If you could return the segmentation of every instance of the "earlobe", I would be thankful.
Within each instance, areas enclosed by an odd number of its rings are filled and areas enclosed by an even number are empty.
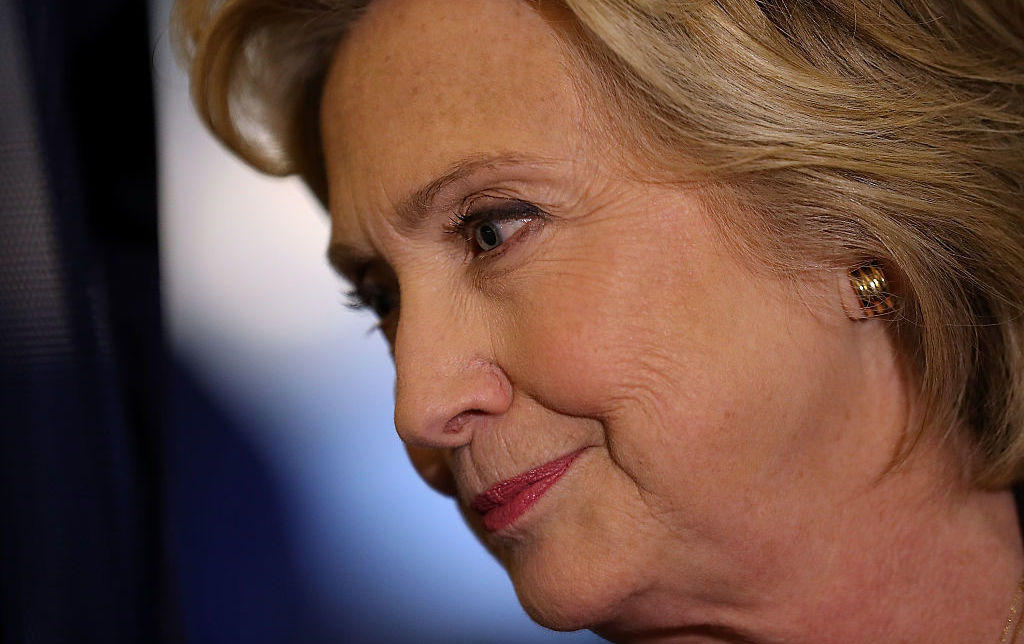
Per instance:
[[[850,270],[844,275],[839,276],[839,288],[842,305],[848,317],[852,320],[863,320],[891,313],[895,310],[896,300],[890,289],[889,281],[878,262],[872,261],[860,265]]]

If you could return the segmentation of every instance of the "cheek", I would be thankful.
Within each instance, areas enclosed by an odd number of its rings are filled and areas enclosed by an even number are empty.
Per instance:
[[[703,366],[715,360],[721,338],[705,306],[709,298],[705,283],[696,278],[704,269],[686,238],[670,244],[658,229],[648,231],[634,226],[625,231],[620,226],[640,216],[573,231],[574,243],[548,249],[542,262],[520,269],[502,296],[506,307],[494,341],[502,347],[506,365],[517,374],[516,382],[535,398],[561,412],[584,416],[605,417],[642,399],[659,398],[669,391],[692,392],[692,376],[707,370]]]
[[[432,488],[445,495],[454,497],[458,493],[454,477],[441,450],[419,447],[406,444],[406,450],[412,465],[424,481]]]
[[[650,488],[663,490],[666,498],[686,488],[691,499],[740,498],[759,485],[790,484],[801,477],[807,462],[827,462],[819,450],[835,443],[846,418],[839,404],[853,377],[839,366],[848,361],[837,342],[838,330],[823,323],[788,286],[770,277],[757,277],[706,243],[670,249],[655,256],[622,255],[612,260],[594,244],[592,254],[555,259],[549,255],[542,269],[524,271],[512,292],[510,311],[501,337],[507,344],[508,365],[522,390],[559,413],[600,419],[615,460],[637,480],[651,481]],[[720,481],[728,481],[733,489],[723,492]]]
[[[526,393],[551,409],[573,415],[598,417],[609,411],[609,398],[623,374],[623,364],[632,352],[628,338],[633,315],[623,311],[621,302],[614,295],[621,287],[617,280],[600,267],[578,259],[561,262],[545,262],[545,273],[522,276],[511,305],[514,311],[500,340],[505,342],[506,363],[512,377]]]

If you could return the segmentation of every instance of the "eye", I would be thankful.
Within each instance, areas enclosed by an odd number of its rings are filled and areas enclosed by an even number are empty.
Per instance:
[[[396,278],[390,268],[377,263],[373,263],[361,269],[352,281],[354,287],[346,294],[349,300],[349,306],[358,309],[368,309],[373,311],[380,321],[384,321],[398,309],[400,301]]]
[[[389,290],[370,288],[356,288],[347,292],[349,303],[352,308],[372,310],[377,317],[382,320],[388,317],[398,306],[397,294]]]
[[[487,252],[503,244],[518,230],[527,223],[528,219],[519,219],[509,220],[494,219],[481,221],[475,228],[474,239],[481,252]]]
[[[537,207],[526,202],[511,200],[499,200],[496,204],[484,207],[477,203],[475,209],[466,214],[458,214],[451,220],[449,231],[461,235],[471,247],[473,254],[484,254],[494,250],[506,243],[521,229],[542,213]]]

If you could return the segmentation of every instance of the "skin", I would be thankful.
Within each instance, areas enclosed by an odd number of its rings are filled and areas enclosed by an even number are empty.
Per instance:
[[[1010,494],[966,489],[951,475],[959,455],[950,448],[923,442],[906,464],[891,472],[891,457],[913,413],[913,385],[881,321],[850,319],[851,297],[844,277],[825,272],[787,280],[733,253],[696,185],[642,183],[612,161],[611,144],[580,128],[594,114],[574,88],[556,19],[509,0],[377,0],[342,42],[327,81],[321,108],[332,220],[332,260],[374,302],[401,300],[381,321],[397,366],[395,425],[427,483],[455,494],[470,525],[508,570],[523,606],[538,623],[557,629],[589,628],[623,641],[997,642],[1024,562]],[[562,479],[510,528],[489,534],[469,504],[477,494],[500,481],[579,449],[584,450]],[[509,237],[486,253],[475,241],[473,227],[453,233],[452,217],[524,205],[535,209],[491,224]],[[409,197],[446,174],[450,177],[428,200]],[[743,218],[742,206],[725,218]]]

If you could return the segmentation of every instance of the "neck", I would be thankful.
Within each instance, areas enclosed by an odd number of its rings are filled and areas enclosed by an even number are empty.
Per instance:
[[[679,589],[656,593],[663,602],[645,596],[627,622],[657,625],[641,632],[625,626],[611,626],[599,632],[615,641],[702,642],[803,642],[847,644],[885,642],[999,642],[1024,568],[1021,535],[1013,496],[1009,490],[985,491],[943,484],[923,470],[909,468],[891,474],[842,506],[834,515],[797,532],[772,566],[744,579],[742,597],[694,609],[692,601],[685,605],[677,603]],[[681,626],[665,619],[666,614],[711,617]]]
[[[956,494],[942,494],[893,514],[876,516],[887,530],[872,531],[870,523],[853,533],[830,570],[833,593],[821,584],[821,596],[804,609],[825,618],[812,626],[830,634],[826,639],[804,632],[804,641],[875,642],[881,641],[998,643],[1024,564],[1014,499],[1009,491],[987,492],[978,490]]]

